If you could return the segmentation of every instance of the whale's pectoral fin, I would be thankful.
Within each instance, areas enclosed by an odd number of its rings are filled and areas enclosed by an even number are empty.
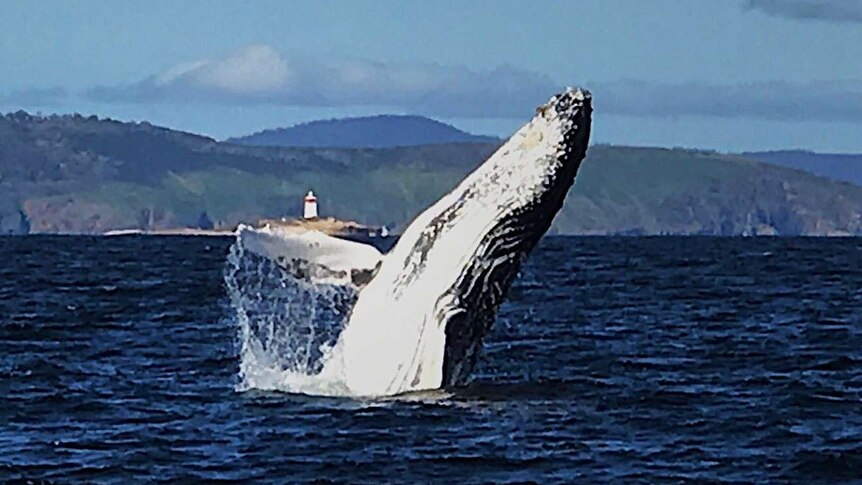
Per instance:
[[[373,246],[326,235],[318,231],[266,226],[262,228],[254,228],[242,225],[238,231],[238,240],[244,249],[273,261],[292,273],[295,278],[315,283],[320,283],[352,286],[358,289],[364,286],[373,278],[379,266],[382,254]]]

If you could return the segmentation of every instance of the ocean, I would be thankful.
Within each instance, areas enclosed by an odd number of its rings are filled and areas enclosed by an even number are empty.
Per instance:
[[[223,279],[231,239],[210,237],[31,237],[0,237],[0,481],[23,478],[61,482],[197,481],[302,483],[523,483],[636,483],[640,482],[805,483],[862,482],[862,239],[547,237],[536,249],[502,307],[471,385],[467,387],[384,399],[325,398],[254,389],[239,391],[237,322]]]

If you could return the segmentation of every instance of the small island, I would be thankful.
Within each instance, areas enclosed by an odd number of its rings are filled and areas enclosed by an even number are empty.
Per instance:
[[[259,219],[253,226],[259,228],[267,226],[276,227],[290,231],[294,230],[298,231],[315,230],[331,236],[350,238],[364,238],[385,237],[389,235],[388,227],[384,226],[375,226],[362,224],[356,221],[342,220],[332,217],[320,217],[318,213],[318,203],[313,191],[309,191],[304,198],[303,213],[301,218],[284,217],[275,219]],[[232,236],[236,234],[236,228],[228,229],[181,227],[183,228],[168,228],[147,230],[139,229],[114,230],[103,233],[106,236],[151,235],[192,236]]]
[[[317,198],[313,191],[309,191],[303,200],[303,215],[301,219],[290,218],[270,219],[263,219],[259,221],[256,227],[263,227],[268,226],[290,231],[294,230],[298,231],[313,230],[332,236],[352,238],[383,237],[388,236],[388,229],[384,226],[370,226],[361,224],[355,221],[345,221],[330,217],[323,218],[319,217]]]

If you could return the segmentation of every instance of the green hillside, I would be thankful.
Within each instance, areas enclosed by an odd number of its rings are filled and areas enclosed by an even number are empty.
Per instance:
[[[817,177],[804,172],[759,163],[737,157],[689,150],[598,146],[591,150],[566,204],[555,225],[560,232],[587,234],[625,233],[634,234],[707,234],[736,235],[740,234],[821,235],[861,234],[862,187]]]
[[[378,149],[242,147],[152,126],[80,117],[37,118],[20,113],[0,118],[0,233],[100,233],[114,229],[154,229],[196,225],[204,212],[218,226],[227,227],[265,217],[297,216],[304,193],[313,188],[319,197],[322,214],[399,228],[452,187],[497,148],[493,143],[447,144]],[[689,150],[596,146],[591,148],[577,181],[551,231],[567,234],[818,234],[862,234],[862,187],[732,156]]]

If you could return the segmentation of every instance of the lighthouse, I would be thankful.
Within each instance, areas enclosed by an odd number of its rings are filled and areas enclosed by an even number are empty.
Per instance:
[[[304,198],[303,219],[316,219],[318,216],[318,212],[317,199],[312,190],[310,190]]]

